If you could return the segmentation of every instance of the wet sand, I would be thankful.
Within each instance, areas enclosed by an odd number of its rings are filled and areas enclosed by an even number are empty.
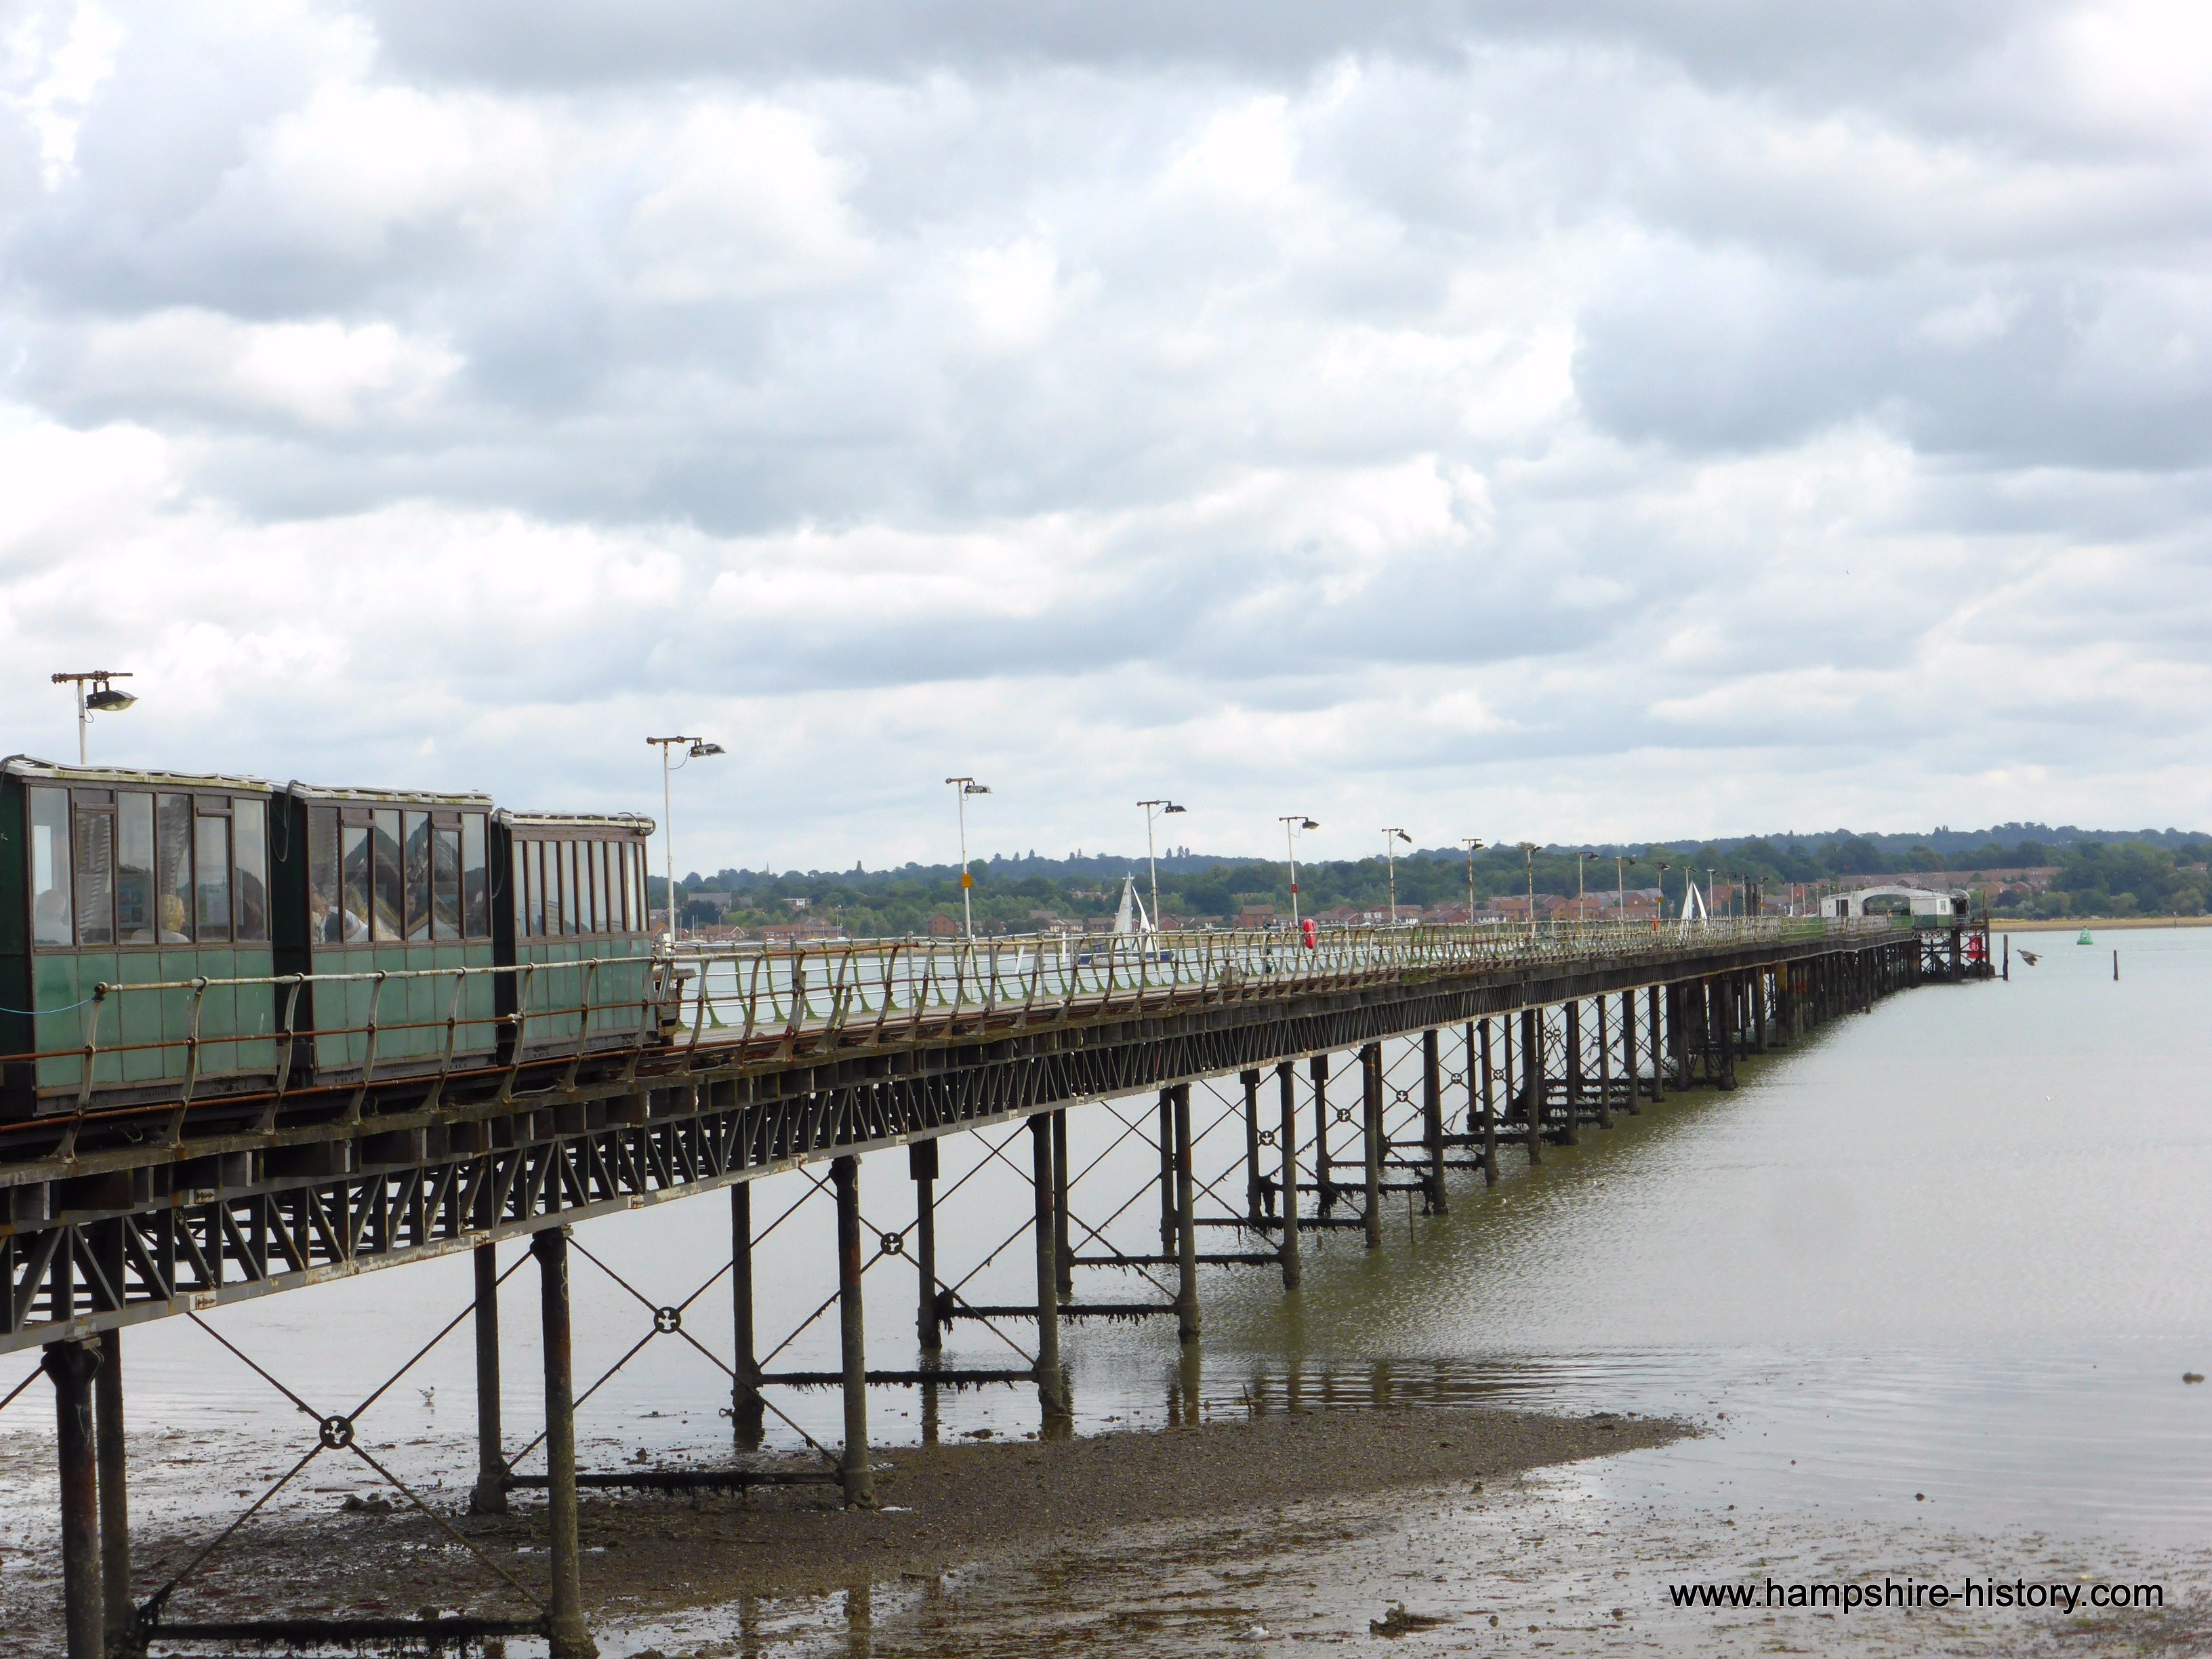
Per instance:
[[[1316,1645],[1413,1656],[1516,1651],[1604,1656],[1850,1652],[1885,1656],[2202,1653],[2212,1648],[2212,1556],[1948,1528],[1688,1505],[1632,1504],[1602,1497],[1588,1461],[1694,1433],[1677,1421],[1415,1406],[1295,1413],[1054,1443],[994,1439],[888,1451],[878,1464],[881,1508],[854,1511],[820,1486],[695,1498],[587,1493],[582,1504],[585,1595],[603,1655],[699,1659],[1115,1654],[1121,1659],[1311,1650]],[[469,1611],[512,1616],[528,1611],[435,1522],[415,1513],[349,1510],[337,1492],[309,1488],[241,1532],[174,1601],[174,1618]],[[2154,1613],[1691,1611],[1669,1605],[1674,1583],[1860,1582],[1883,1577],[1960,1585],[1968,1578],[2161,1583],[2167,1606]],[[52,1652],[59,1584],[50,1547],[19,1532],[0,1559],[0,1655]],[[434,1497],[444,1520],[527,1585],[543,1587],[542,1508],[527,1496],[507,1519],[466,1516],[450,1487]],[[178,1508],[174,1474],[144,1481],[149,1517],[139,1538],[140,1593],[220,1527]],[[21,1442],[0,1456],[0,1475],[18,1501],[46,1470]]]
[[[587,1492],[581,1502],[584,1595],[595,1626],[628,1626],[760,1595],[804,1597],[874,1582],[931,1581],[968,1563],[1008,1561],[1097,1540],[1123,1526],[1239,1522],[1348,1494],[1498,1481],[1534,1468],[1669,1441],[1692,1431],[1683,1425],[1602,1414],[1575,1419],[1494,1410],[1420,1407],[1265,1413],[1253,1419],[1056,1442],[985,1440],[887,1451],[878,1462],[878,1509],[845,1510],[833,1488],[804,1486],[692,1497]],[[410,1509],[347,1510],[357,1494],[295,1500],[244,1528],[173,1601],[171,1618],[416,1613],[427,1608],[512,1617],[529,1612],[437,1521]],[[58,1560],[30,1537],[15,1537],[0,1566],[0,1654],[44,1652],[58,1619]],[[545,1583],[541,1503],[521,1494],[508,1518],[460,1514],[449,1488],[437,1506],[453,1530],[533,1589]],[[161,1516],[157,1506],[136,1537],[138,1594],[190,1557],[222,1524]],[[18,1494],[47,1472],[19,1453],[1,1471]]]

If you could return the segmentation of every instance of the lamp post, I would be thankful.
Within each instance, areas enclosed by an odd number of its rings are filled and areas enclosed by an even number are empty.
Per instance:
[[[1292,903],[1292,921],[1294,932],[1299,926],[1298,888],[1294,841],[1296,834],[1320,828],[1316,821],[1302,813],[1281,816],[1279,821],[1285,825],[1290,876],[1290,889]]]
[[[1626,919],[1625,903],[1625,870],[1626,864],[1636,861],[1621,854],[1616,854],[1617,885],[1616,919],[1625,925]]]
[[[1471,931],[1474,925],[1475,897],[1475,854],[1486,845],[1480,838],[1463,837],[1462,843],[1468,849],[1468,922]]]
[[[1533,854],[1536,848],[1536,844],[1524,842],[1518,844],[1524,855],[1524,868],[1526,872],[1529,936],[1533,939],[1535,934],[1535,916],[1534,906],[1533,871]]]
[[[1137,804],[1146,810],[1148,863],[1152,906],[1152,924],[1156,933],[1161,928],[1157,875],[1157,865],[1154,849],[1154,827],[1156,814],[1179,814],[1187,811],[1184,806],[1163,799],[1141,800]]]
[[[1410,846],[1413,844],[1412,837],[1401,827],[1385,827],[1382,832],[1385,836],[1386,863],[1388,872],[1388,902],[1389,921],[1394,927],[1397,921],[1395,895],[1395,846],[1400,840]]]
[[[1656,866],[1659,885],[1659,911],[1661,918],[1664,920],[1664,908],[1667,898],[1664,884],[1666,873],[1674,866],[1669,863],[1662,862]]]
[[[649,737],[645,741],[661,749],[664,771],[664,824],[665,874],[669,925],[668,941],[672,945],[678,935],[678,914],[676,899],[676,885],[673,875],[672,770],[669,751],[676,745],[687,745],[686,759],[720,756],[725,752],[721,745],[696,737],[678,735],[661,738]]]
[[[137,700],[132,695],[112,687],[112,679],[134,677],[128,672],[118,671],[88,671],[81,672],[59,672],[51,675],[52,684],[72,683],[76,698],[81,766],[88,764],[88,730],[90,713],[119,712],[132,707]],[[93,686],[89,695],[85,689],[88,682]]]
[[[963,930],[966,938],[972,942],[973,935],[971,893],[973,884],[965,843],[964,822],[964,805],[968,796],[988,794],[992,791],[970,776],[948,777],[945,783],[955,788],[958,819],[961,856],[960,882],[963,908]]]
[[[1582,849],[1577,852],[1577,921],[1586,921],[1586,861],[1595,855],[1594,849]]]

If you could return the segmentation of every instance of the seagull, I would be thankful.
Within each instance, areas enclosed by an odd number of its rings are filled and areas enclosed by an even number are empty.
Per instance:
[[[2036,965],[2039,960],[2039,954],[2022,949],[2019,953],[2025,963],[2030,966]]]
[[[417,1389],[421,1395],[425,1407],[434,1410],[434,1398],[435,1388],[432,1387]]]

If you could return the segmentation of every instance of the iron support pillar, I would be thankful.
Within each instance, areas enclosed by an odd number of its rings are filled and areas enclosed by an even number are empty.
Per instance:
[[[1648,988],[1646,995],[1648,1048],[1651,1064],[1650,1097],[1655,1103],[1663,1101],[1666,1085],[1664,1072],[1667,1050],[1662,1012],[1662,995],[1660,988],[1656,985]]]
[[[135,1649],[136,1613],[131,1594],[131,1552],[128,1503],[127,1459],[119,1329],[109,1329],[97,1338],[100,1362],[94,1385],[104,1641],[118,1652]]]
[[[547,1510],[551,1585],[549,1654],[551,1659],[592,1659],[599,1650],[587,1632],[582,1612],[573,1383],[572,1323],[568,1261],[568,1227],[560,1224],[533,1234],[531,1249],[540,1267],[548,1474]]]
[[[1160,1159],[1159,1184],[1161,1254],[1164,1256],[1173,1255],[1176,1250],[1177,1214],[1174,1152],[1174,1091],[1172,1086],[1160,1090],[1158,1105],[1158,1139]]]
[[[918,1289],[916,1331],[921,1354],[925,1365],[935,1360],[942,1352],[942,1326],[938,1316],[934,1184],[939,1174],[939,1146],[934,1138],[908,1143],[909,1171],[915,1186]]]
[[[1066,1113],[1064,1108],[1051,1114],[1055,1261],[1057,1265],[1056,1293],[1062,1304],[1073,1299],[1072,1224],[1068,1200],[1070,1177]]]
[[[496,1248],[491,1243],[477,1244],[471,1252],[475,1295],[472,1314],[475,1352],[478,1468],[470,1501],[471,1514],[505,1514],[507,1510],[502,1422]]]
[[[1060,1363],[1054,1158],[1053,1154],[1052,1114],[1038,1114],[1028,1119],[1032,1150],[1034,1200],[1034,1235],[1038,1341],[1036,1365],[1038,1395],[1042,1413],[1048,1424],[1067,1416]]]
[[[1329,1109],[1328,1100],[1328,1060],[1326,1054],[1316,1054],[1310,1059],[1310,1068],[1313,1093],[1315,1130],[1315,1184],[1318,1195],[1318,1214],[1326,1218],[1334,1208],[1335,1194],[1329,1147]]]
[[[1520,1019],[1521,1083],[1528,1115],[1528,1153],[1532,1166],[1541,1162],[1546,1090],[1542,1054],[1538,1030],[1539,1011],[1530,1008],[1522,1010]]]
[[[1449,1212],[1444,1177],[1444,1128],[1442,1090],[1439,1031],[1432,1027],[1423,1032],[1423,1104],[1425,1146],[1428,1164],[1428,1200],[1431,1212],[1440,1216]]]
[[[1620,1010],[1626,1110],[1631,1115],[1640,1115],[1638,1073],[1639,1067],[1636,1024],[1636,998],[1633,991],[1624,991],[1620,994]]]
[[[104,1620],[93,1382],[100,1363],[98,1349],[90,1342],[63,1341],[45,1345],[41,1364],[55,1387],[67,1659],[104,1659]]]
[[[833,1159],[831,1169],[836,1204],[839,1316],[845,1442],[840,1462],[841,1484],[848,1505],[872,1508],[875,1503],[868,1447],[860,1216],[858,1203],[858,1158],[848,1154]]]
[[[1258,1095],[1261,1073],[1255,1068],[1240,1073],[1243,1104],[1247,1199],[1247,1218],[1256,1222],[1265,1218],[1262,1200],[1262,1178],[1260,1165],[1260,1134]]]
[[[1382,1243],[1381,1189],[1383,1133],[1383,1085],[1380,1044],[1369,1043],[1359,1050],[1363,1095],[1364,1201],[1363,1231],[1366,1249],[1379,1249]]]
[[[1178,1267],[1177,1316],[1179,1339],[1188,1352],[1200,1340],[1197,1284],[1195,1200],[1189,1084],[1177,1085],[1172,1091],[1177,1228],[1176,1251]]]
[[[1740,1032],[1740,976],[1732,973],[1720,976],[1716,982],[1719,1006],[1724,1018],[1720,1036],[1720,1053],[1722,1067],[1719,1086],[1723,1091],[1733,1091],[1736,1086],[1735,1068]]]
[[[1753,1040],[1753,1053],[1764,1054],[1768,1046],[1768,1005],[1769,970],[1762,968],[1754,970],[1752,978],[1754,1027]]]
[[[1483,1170],[1486,1186],[1495,1187],[1498,1178],[1496,1120],[1491,1041],[1491,1022],[1486,1018],[1469,1028],[1471,1038],[1479,1029],[1480,1117],[1482,1139]]]
[[[1300,1282],[1298,1235],[1298,1193],[1294,1063],[1284,1060],[1276,1066],[1279,1107],[1279,1170],[1282,1222],[1280,1255],[1285,1291],[1297,1290]]]
[[[1570,1146],[1579,1144],[1579,1121],[1582,1115],[1583,1078],[1579,998],[1568,1000],[1563,1006],[1563,1035],[1565,1082],[1566,1101],[1565,1143]]]
[[[732,1421],[737,1443],[744,1450],[758,1450],[765,1438],[765,1407],[761,1392],[756,1344],[755,1291],[752,1255],[751,1183],[739,1181],[730,1187],[732,1290],[733,1329]]]
[[[1611,1040],[1607,1000],[1601,994],[1592,1000],[1598,1059],[1597,1121],[1601,1130],[1613,1127],[1611,1103],[1612,1064]]]

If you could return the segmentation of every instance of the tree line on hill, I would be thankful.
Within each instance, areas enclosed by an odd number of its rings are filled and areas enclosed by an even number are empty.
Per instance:
[[[2048,916],[2203,914],[2212,894],[2212,840],[2169,830],[2112,837],[2069,830],[2007,840],[1945,831],[1917,837],[1851,834],[1731,838],[1686,846],[1605,846],[1485,848],[1470,862],[1462,848],[1411,852],[1395,861],[1396,900],[1403,912],[1467,904],[1471,886],[1477,906],[1497,897],[1659,891],[1670,911],[1680,906],[1686,881],[1758,893],[1765,909],[1782,908],[1793,887],[1943,876],[1977,892],[1993,912]],[[958,866],[908,864],[890,871],[693,872],[679,883],[687,927],[817,925],[853,938],[912,936],[962,915]],[[1013,933],[1099,926],[1111,915],[1128,874],[1149,908],[1150,878],[1143,856],[1093,854],[1054,860],[1031,854],[976,859],[971,896],[978,932]],[[1180,849],[1158,861],[1160,910],[1181,926],[1233,925],[1247,912],[1290,912],[1289,871],[1284,861],[1200,855]],[[1382,857],[1299,864],[1300,908],[1307,915],[1345,906],[1379,912],[1387,903],[1390,873]],[[651,878],[653,904],[665,906],[665,882]]]

